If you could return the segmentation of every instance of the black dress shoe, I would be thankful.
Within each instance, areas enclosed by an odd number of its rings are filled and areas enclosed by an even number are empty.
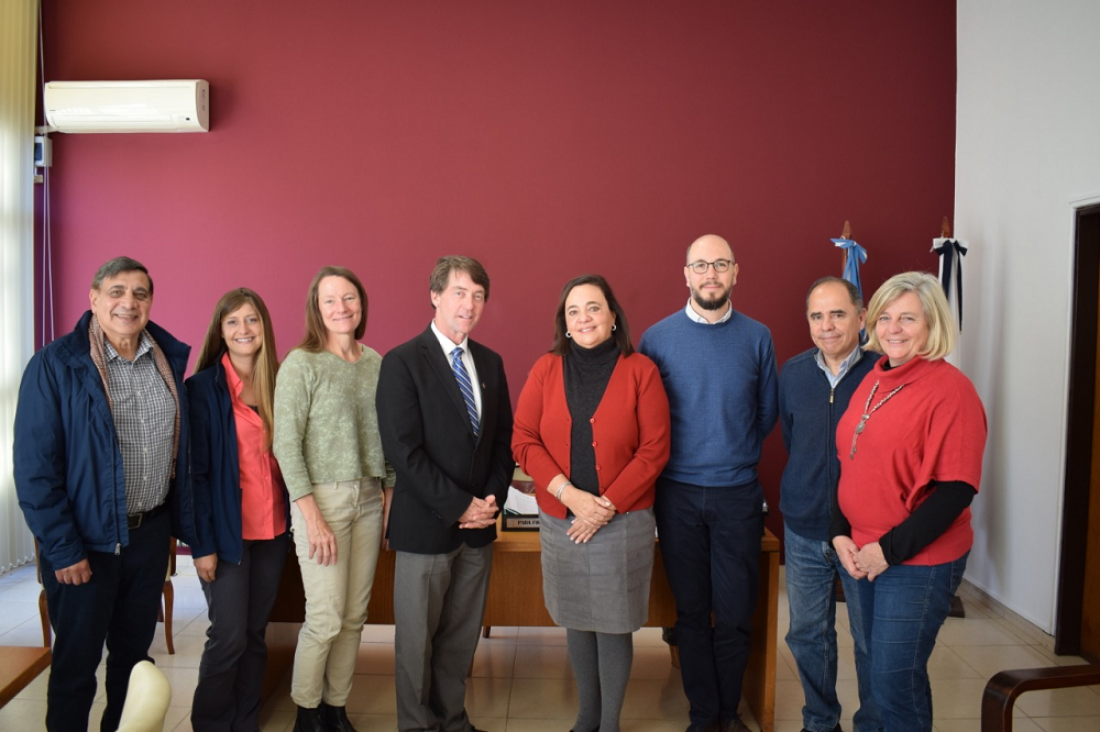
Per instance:
[[[299,706],[293,732],[326,732],[326,728],[319,708],[307,708]]]
[[[333,706],[323,702],[320,707],[321,715],[323,719],[325,732],[357,732],[348,719],[345,706]]]

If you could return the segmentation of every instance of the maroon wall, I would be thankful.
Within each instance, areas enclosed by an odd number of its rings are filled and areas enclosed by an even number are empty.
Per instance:
[[[953,204],[955,89],[955,2],[898,3],[578,1],[324,2],[191,0],[182,2],[44,0],[46,78],[50,80],[204,78],[211,83],[211,131],[204,135],[55,135],[51,191],[55,309],[58,332],[65,332],[87,306],[88,281],[98,264],[122,252],[146,262],[157,281],[154,319],[190,343],[199,343],[215,300],[230,287],[252,286],[269,302],[282,354],[300,336],[305,288],[319,265],[340,264],[357,270],[371,294],[367,343],[382,352],[420,332],[430,319],[426,274],[441,253],[465,253],[483,260],[493,279],[492,298],[476,337],[504,355],[515,398],[531,363],[549,346],[551,315],[562,282],[585,271],[606,274],[629,313],[635,334],[684,303],[683,250],[695,236],[712,231],[731,239],[742,271],[734,305],[772,328],[780,361],[809,346],[802,306],[806,286],[817,276],[840,273],[840,255],[828,240],[851,218],[855,237],[871,251],[864,273],[866,294],[896,271],[937,266],[929,242]],[[773,434],[761,471],[774,500],[784,452]]]

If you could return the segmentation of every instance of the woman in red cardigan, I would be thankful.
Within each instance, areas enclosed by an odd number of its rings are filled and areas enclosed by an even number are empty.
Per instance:
[[[670,418],[668,402],[657,367],[632,347],[626,318],[609,285],[600,275],[584,275],[565,284],[558,304],[552,350],[536,362],[522,391],[515,416],[513,450],[518,463],[535,480],[540,511],[544,599],[556,624],[566,628],[569,654],[577,684],[580,704],[574,732],[616,732],[633,656],[632,635],[647,619],[655,530],[653,511],[655,481],[669,457]]]

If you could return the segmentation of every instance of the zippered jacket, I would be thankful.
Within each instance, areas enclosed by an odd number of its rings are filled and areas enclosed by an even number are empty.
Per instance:
[[[848,407],[851,396],[880,356],[869,351],[847,372],[835,388],[830,387],[829,380],[816,361],[817,348],[812,348],[786,361],[779,375],[779,418],[784,444],[789,456],[781,478],[780,509],[785,523],[799,536],[813,540],[828,541],[832,496],[836,492],[841,468],[836,449],[836,431],[838,422]]]
[[[38,541],[41,554],[57,569],[72,566],[86,557],[89,551],[116,553],[129,544],[122,454],[101,376],[91,358],[89,346],[90,311],[86,312],[71,332],[38,351],[29,361],[20,385],[14,429],[14,475],[18,499],[29,528]],[[151,321],[145,327],[164,353],[172,371],[179,397],[180,431],[175,474],[169,493],[174,536],[192,546],[199,556],[212,550],[212,541],[202,542],[196,537],[192,492],[188,478],[189,446],[188,403],[183,378],[191,348]]]

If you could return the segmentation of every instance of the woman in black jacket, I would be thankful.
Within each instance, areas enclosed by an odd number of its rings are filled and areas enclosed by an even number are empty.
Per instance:
[[[265,629],[277,592],[288,548],[288,501],[284,482],[271,449],[275,377],[278,365],[270,317],[261,296],[247,288],[231,290],[217,304],[192,377],[187,382],[192,434],[192,479],[196,496],[197,520],[205,524],[199,535],[214,536],[217,553],[193,559],[208,604],[210,621],[191,713],[192,728],[197,732],[259,729],[257,718],[266,659]]]

